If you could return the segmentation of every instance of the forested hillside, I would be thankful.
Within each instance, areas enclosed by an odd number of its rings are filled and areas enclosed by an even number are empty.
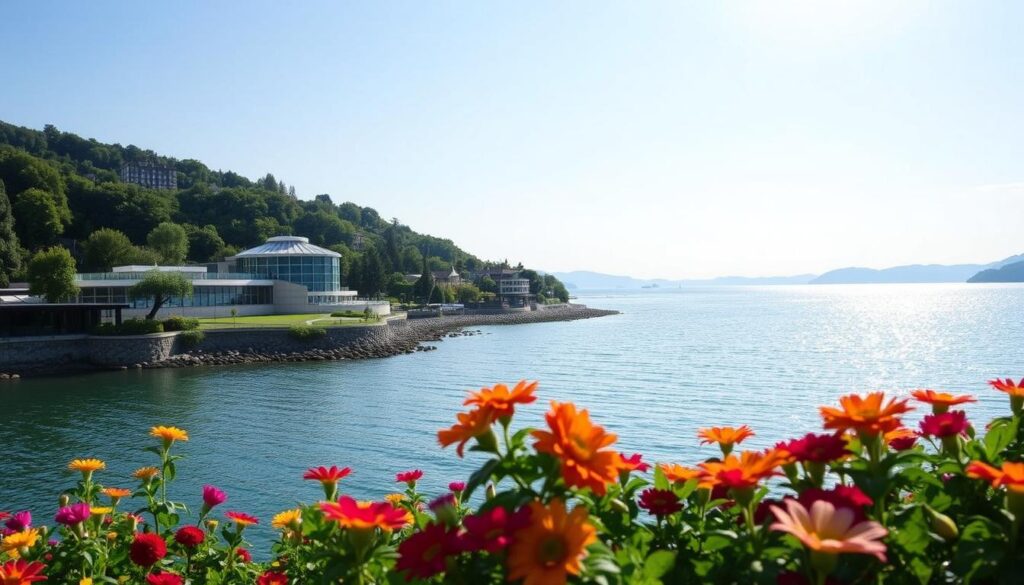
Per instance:
[[[433,270],[475,270],[488,264],[457,247],[451,240],[416,233],[396,219],[384,220],[375,209],[350,202],[335,203],[327,193],[307,200],[298,199],[293,188],[269,174],[254,181],[230,171],[213,170],[197,160],[166,157],[131,145],[105,144],[48,126],[39,131],[0,122],[0,279],[18,278],[30,252],[59,244],[71,249],[80,270],[104,270],[118,262],[146,263],[182,261],[203,262],[217,260],[258,243],[273,235],[289,234],[307,236],[312,243],[335,250],[343,255],[343,284],[371,292],[382,292],[391,273],[420,273],[426,264]],[[147,189],[120,181],[119,170],[125,162],[150,162],[173,167],[177,172],[178,190]],[[183,229],[188,248],[176,247],[173,240]]]

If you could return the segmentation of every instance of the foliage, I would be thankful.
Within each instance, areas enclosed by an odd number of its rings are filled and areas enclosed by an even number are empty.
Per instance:
[[[193,348],[199,345],[205,338],[205,333],[197,329],[192,330],[184,330],[177,336],[184,344],[187,348]]]
[[[163,272],[156,270],[151,270],[137,283],[129,289],[129,295],[133,298],[152,298],[152,304],[151,311],[147,314],[146,319],[154,319],[161,307],[172,297],[187,297],[192,295],[193,287],[191,281],[178,272]]]
[[[186,317],[178,315],[174,315],[162,321],[164,330],[167,331],[184,331],[197,330],[200,324],[199,319],[191,317]]]
[[[14,218],[9,200],[7,196],[4,183],[0,179],[0,287],[5,287],[9,285],[11,275],[19,271],[22,265],[22,253],[19,239],[14,228]]]
[[[55,303],[67,300],[78,294],[79,289],[75,283],[76,267],[75,262],[67,248],[58,246],[39,251],[30,260],[27,267],[27,278],[29,285],[30,294],[44,297],[47,302]]]
[[[117,325],[109,322],[101,324],[94,329],[93,333],[99,335],[141,335],[164,332],[165,328],[162,322],[154,320],[133,318],[124,320],[121,324]]]
[[[92,233],[83,244],[85,265],[88,270],[108,271],[114,266],[129,264],[134,255],[134,248],[128,237],[123,233],[117,230],[106,228],[102,228]]]
[[[216,261],[224,258],[226,245],[214,225],[207,225],[200,228],[191,224],[182,225],[186,232],[188,240],[188,258],[198,262]]]
[[[326,329],[304,324],[292,324],[288,330],[288,335],[295,340],[304,341],[310,341],[326,337],[327,333]]]
[[[183,264],[188,254],[189,246],[189,239],[185,229],[181,226],[170,222],[163,222],[153,229],[147,236],[147,243],[160,257],[162,264],[176,266]]]
[[[347,495],[340,482],[352,472],[348,467],[311,467],[302,478],[321,484],[325,498],[317,504],[295,506],[274,516],[269,524],[279,532],[269,563],[253,562],[238,550],[245,546],[246,528],[261,520],[237,511],[219,512],[228,494],[209,484],[193,506],[167,498],[182,458],[173,448],[190,437],[180,428],[157,426],[149,431],[158,442],[147,449],[158,461],[135,472],[135,490],[103,487],[104,461],[76,459],[67,467],[81,474],[76,486],[63,492],[56,528],[36,527],[25,513],[9,515],[0,561],[22,558],[56,583],[101,582],[155,583],[153,575],[168,574],[169,583],[204,585],[239,583],[538,583],[654,584],[663,583],[839,583],[843,584],[1016,583],[1024,553],[1018,546],[1024,515],[1024,430],[1024,382],[993,380],[992,385],[1010,396],[1010,415],[992,420],[981,433],[954,407],[974,398],[915,390],[914,398],[932,407],[917,433],[901,426],[908,399],[886,399],[882,393],[842,397],[840,408],[821,407],[826,434],[811,434],[762,451],[732,452],[754,432],[747,426],[701,428],[698,437],[719,447],[722,454],[689,467],[669,462],[652,467],[639,455],[628,456],[613,449],[616,439],[570,403],[553,402],[541,428],[512,428],[517,407],[536,401],[536,382],[486,388],[471,394],[453,427],[437,432],[441,446],[454,446],[459,458],[468,450],[483,462],[465,481],[452,482],[447,492],[432,500],[418,489],[419,469],[395,474],[404,491],[377,502],[358,502]]]
[[[26,247],[32,250],[55,243],[64,230],[59,210],[52,194],[37,188],[30,188],[19,195],[13,207],[14,213],[18,220],[15,227],[19,237]]]

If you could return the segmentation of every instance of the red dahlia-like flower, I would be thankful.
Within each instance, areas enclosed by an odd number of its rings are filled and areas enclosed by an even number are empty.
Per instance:
[[[402,472],[396,474],[396,483],[409,483],[414,482],[422,478],[423,474],[423,470],[413,470]]]
[[[257,585],[288,585],[288,577],[283,573],[268,570],[261,575],[257,580]]]
[[[238,527],[243,528],[247,526],[258,524],[259,522],[256,517],[241,512],[233,511],[229,511],[225,513],[225,517],[235,522]]]
[[[635,453],[628,457],[622,456],[623,468],[627,471],[635,471],[643,473],[649,471],[652,467],[647,463],[642,461],[642,455],[639,453]]]
[[[181,576],[171,573],[160,573],[158,574],[151,574],[147,576],[147,583],[150,585],[180,585],[184,584]]]
[[[328,468],[322,466],[308,469],[303,475],[303,479],[318,481],[322,483],[335,483],[347,476],[352,472],[350,467],[341,468],[334,466]]]
[[[810,508],[814,502],[821,500],[831,503],[836,509],[847,508],[854,512],[854,523],[867,520],[864,508],[873,504],[873,500],[858,488],[854,486],[838,485],[829,490],[814,488],[804,490],[797,499],[806,508]]]
[[[941,438],[953,436],[963,433],[967,430],[969,424],[963,411],[952,411],[940,414],[926,415],[920,423],[920,428],[923,435]]]
[[[818,435],[811,433],[800,439],[795,439],[784,444],[783,448],[799,462],[813,462],[828,463],[842,458],[850,454],[845,440],[841,436],[826,434]]]
[[[152,533],[142,533],[136,535],[129,549],[129,555],[132,562],[138,565],[146,567],[152,566],[165,557],[167,553],[166,543],[163,538],[156,534]]]
[[[189,548],[194,548],[203,542],[205,538],[205,532],[196,526],[185,526],[176,531],[174,538],[177,543]]]
[[[461,552],[460,539],[456,530],[450,528],[443,524],[429,524],[423,530],[413,534],[401,543],[398,548],[399,558],[396,564],[396,569],[405,572],[406,581],[410,581],[414,578],[421,579],[427,579],[444,571],[446,559]]]
[[[252,557],[250,552],[244,548],[240,547],[235,550],[236,555],[240,561],[244,563],[248,563],[252,562]]]
[[[449,482],[448,488],[453,492],[460,492],[464,491],[466,487],[466,483],[459,481]]]
[[[525,507],[517,512],[510,512],[504,508],[499,506],[464,518],[462,522],[467,531],[463,537],[463,548],[468,551],[485,551],[494,553],[504,549],[509,545],[515,532],[525,527],[529,522],[530,509]]]
[[[683,508],[683,504],[672,490],[666,490],[651,488],[643,491],[639,497],[638,505],[652,514],[659,517],[669,515],[679,511]]]

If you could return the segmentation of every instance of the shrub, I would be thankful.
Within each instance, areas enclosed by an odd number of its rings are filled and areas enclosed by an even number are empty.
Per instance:
[[[140,319],[134,318],[123,321],[119,326],[112,323],[104,323],[94,328],[93,333],[97,335],[139,335],[163,332],[164,328],[163,324],[159,321]]]
[[[302,324],[295,324],[290,327],[288,332],[289,336],[296,340],[305,341],[310,341],[323,338],[325,337],[327,333],[326,329]]]
[[[199,320],[195,318],[180,316],[175,315],[163,320],[164,331],[186,331],[197,330],[199,327]]]
[[[180,332],[178,336],[186,347],[193,348],[199,345],[205,338],[205,334],[203,331],[196,329],[191,329]]]
[[[993,380],[990,385],[1009,396],[1009,415],[973,425],[957,406],[976,399],[917,389],[912,398],[930,410],[914,431],[903,424],[911,400],[881,393],[841,396],[838,407],[820,407],[825,434],[810,434],[761,450],[733,451],[754,434],[748,426],[702,428],[696,436],[721,451],[691,466],[666,462],[652,467],[639,455],[615,451],[616,438],[573,404],[553,402],[541,428],[513,431],[517,407],[536,401],[536,382],[473,392],[453,426],[437,432],[440,444],[482,462],[466,481],[453,481],[439,498],[431,498],[417,485],[424,472],[414,469],[394,476],[405,490],[382,501],[359,503],[339,484],[352,470],[337,465],[312,467],[301,477],[321,485],[324,499],[260,519],[235,510],[219,514],[226,492],[207,484],[191,506],[167,498],[183,457],[172,450],[189,435],[174,427],[153,426],[155,466],[136,470],[136,489],[105,488],[98,483],[116,475],[97,459],[78,459],[58,467],[82,473],[75,486],[65,490],[55,527],[29,526],[27,513],[6,514],[8,533],[0,548],[0,570],[46,575],[47,583],[182,583],[460,583],[686,583],[842,583],[846,584],[1019,583],[1024,551],[1018,544],[1024,516],[1024,381]],[[240,551],[248,527],[262,520],[278,533],[269,562],[251,562]],[[156,571],[174,575],[162,581]]]
[[[364,316],[363,312],[354,311],[350,310],[344,311],[331,313],[330,317],[341,318],[363,318]]]

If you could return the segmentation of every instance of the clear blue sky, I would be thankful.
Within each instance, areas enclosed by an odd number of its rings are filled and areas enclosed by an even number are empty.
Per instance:
[[[48,123],[98,140],[133,144],[255,177],[270,171],[309,198],[320,192],[375,208],[422,231],[449,237],[482,257],[510,259],[548,270],[588,269],[647,277],[698,277],[728,274],[764,275],[822,271],[839,266],[988,261],[1024,251],[1024,3],[1018,2],[567,2],[194,2],[4,2],[0,8],[0,120],[38,128]]]

